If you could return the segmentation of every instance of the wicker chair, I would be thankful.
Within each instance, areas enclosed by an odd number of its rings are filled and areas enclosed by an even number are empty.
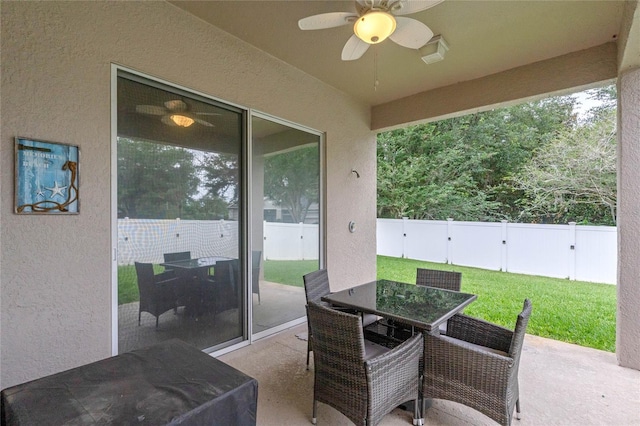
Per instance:
[[[314,271],[303,276],[306,300],[308,304],[313,302],[324,306],[331,307],[330,304],[321,300],[322,297],[330,294],[330,287],[327,269],[319,269],[321,270]],[[307,370],[309,369],[310,359],[310,353],[313,349],[312,334],[308,323],[308,333],[307,358],[306,360]],[[378,320],[377,316],[369,314],[363,314],[363,322],[365,327],[372,324]],[[331,308],[336,309],[351,313],[355,313],[352,310],[335,307]]]
[[[477,319],[459,313],[449,320],[447,336],[424,334],[424,342],[423,397],[449,400],[464,404],[479,411],[503,425],[510,425],[515,405],[518,419],[520,414],[518,376],[519,363],[526,329],[532,309],[531,302],[526,298],[522,311],[518,316],[514,331]]]
[[[173,262],[177,261],[190,260],[191,258],[191,253],[190,251],[187,251],[183,252],[163,253],[164,261],[165,262]],[[176,269],[174,268],[169,266],[165,266],[165,271],[173,271]]]
[[[308,308],[309,321],[314,337],[314,395],[312,423],[316,425],[317,415],[317,403],[322,402],[335,408],[357,425],[376,425],[385,415],[404,402],[414,401],[414,425],[418,420],[419,361],[422,350],[422,337],[419,333],[393,349],[377,345],[364,339],[361,317],[332,309],[310,301]]]
[[[140,325],[142,312],[148,312],[156,317],[156,328],[158,328],[159,316],[164,313],[170,310],[176,310],[177,306],[177,297],[176,293],[177,289],[180,284],[180,280],[174,277],[168,272],[164,272],[155,276],[152,264],[135,262],[139,293],[139,309],[138,324]]]
[[[433,287],[443,289],[455,291],[461,291],[461,278],[462,274],[460,272],[433,270],[429,269],[417,268],[416,285]]]

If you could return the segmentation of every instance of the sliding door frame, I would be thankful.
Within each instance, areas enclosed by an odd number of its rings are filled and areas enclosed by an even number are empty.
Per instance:
[[[213,352],[212,355],[216,356],[236,350],[262,338],[306,321],[306,316],[258,333],[253,333],[253,315],[252,272],[250,254],[253,248],[251,243],[252,181],[252,121],[254,117],[271,121],[318,136],[319,140],[319,248],[319,268],[325,267],[326,248],[326,157],[325,134],[317,130],[301,125],[212,96],[135,70],[112,62],[111,69],[111,186],[111,261],[112,265],[111,284],[111,355],[118,355],[118,246],[118,222],[117,137],[118,133],[117,112],[117,82],[119,73],[126,73],[163,86],[168,86],[208,100],[241,110],[243,127],[240,156],[241,164],[240,184],[242,196],[241,222],[240,255],[245,298],[241,301],[244,305],[242,341]]]

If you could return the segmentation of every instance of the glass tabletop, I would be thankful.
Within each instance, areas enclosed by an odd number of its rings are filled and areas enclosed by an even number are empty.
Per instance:
[[[192,259],[182,260],[170,262],[164,262],[159,264],[162,266],[167,266],[175,268],[188,269],[194,269],[215,266],[218,261],[232,260],[231,258],[219,256],[214,256],[212,257],[207,257]]]
[[[394,319],[415,327],[429,331],[435,328],[476,299],[476,295],[411,284],[385,280],[378,280],[370,283],[333,293],[321,299],[325,301],[340,306],[352,308],[362,312],[375,314],[390,319]]]

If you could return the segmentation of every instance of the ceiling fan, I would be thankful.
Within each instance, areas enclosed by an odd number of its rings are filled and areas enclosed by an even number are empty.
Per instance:
[[[350,24],[354,25],[354,33],[344,46],[341,58],[346,61],[359,59],[367,50],[369,45],[379,43],[388,38],[400,45],[408,48],[417,49],[426,44],[435,34],[423,23],[414,19],[401,16],[410,14],[430,8],[442,2],[444,0],[355,0],[356,12],[331,12],[310,16],[299,20],[298,24],[300,29],[307,30],[326,29]]]
[[[136,112],[147,115],[162,116],[161,121],[165,124],[171,126],[188,127],[195,123],[208,127],[215,127],[212,123],[201,119],[196,116],[201,115],[221,115],[221,114],[209,112],[192,112],[187,104],[182,100],[177,99],[164,102],[163,106],[157,105],[136,105]]]

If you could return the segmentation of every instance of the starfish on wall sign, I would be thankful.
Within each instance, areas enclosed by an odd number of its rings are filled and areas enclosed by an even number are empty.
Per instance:
[[[54,182],[54,187],[50,188],[49,187],[45,187],[45,189],[50,191],[52,192],[51,197],[52,198],[56,195],[61,195],[59,196],[64,197],[63,191],[68,187],[66,186],[59,186],[57,181]]]

